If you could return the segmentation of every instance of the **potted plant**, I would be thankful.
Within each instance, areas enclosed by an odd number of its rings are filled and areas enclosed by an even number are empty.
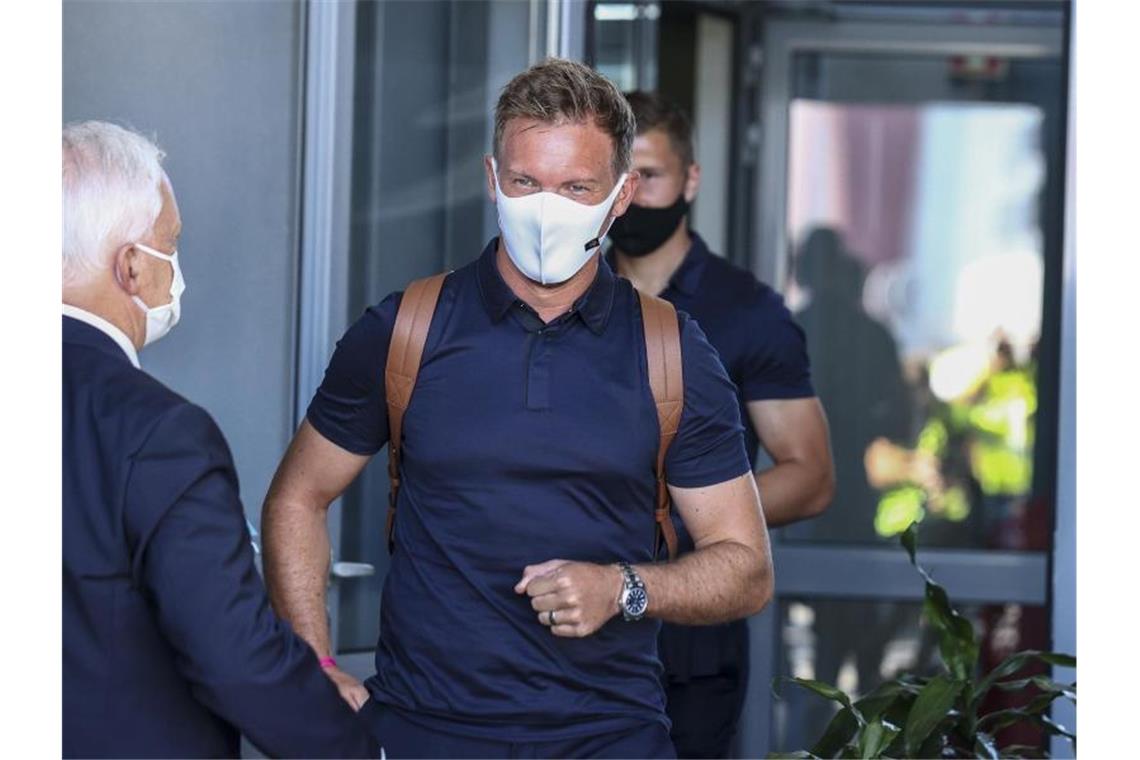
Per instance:
[[[971,757],[984,758],[1041,756],[1040,748],[1014,745],[999,747],[994,739],[998,732],[1009,726],[1025,722],[1037,725],[1048,733],[1067,737],[1076,751],[1076,735],[1049,718],[1048,709],[1058,697],[1076,701],[1076,684],[1059,684],[1045,676],[1015,677],[1027,665],[1034,662],[1076,668],[1075,656],[1027,649],[1011,655],[986,674],[977,673],[979,646],[972,624],[953,607],[946,592],[916,560],[917,524],[910,524],[899,539],[925,583],[923,617],[937,632],[942,671],[930,677],[904,674],[886,682],[856,701],[831,684],[804,678],[778,678],[773,681],[774,690],[779,681],[787,681],[837,703],[840,708],[811,749],[772,757],[821,758],[948,758]],[[1035,691],[1023,706],[983,712],[984,698],[994,689],[1012,692]]]

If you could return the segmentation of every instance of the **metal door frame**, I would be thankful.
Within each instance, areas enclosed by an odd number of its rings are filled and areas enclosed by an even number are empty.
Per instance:
[[[793,55],[802,52],[896,53],[922,55],[993,55],[1022,58],[1064,58],[1064,31],[1047,27],[841,21],[827,22],[769,18],[764,25],[761,120],[761,166],[755,183],[756,212],[761,222],[755,231],[751,267],[760,279],[782,289],[787,274],[786,197],[790,77]],[[777,580],[776,594],[768,608],[749,622],[752,651],[751,678],[738,742],[745,756],[765,755],[771,748],[774,699],[769,685],[780,671],[781,643],[781,603],[788,598],[813,598],[921,602],[924,588],[900,549],[782,542],[779,531],[773,533],[773,556]],[[1023,552],[923,549],[923,563],[946,587],[954,600],[971,603],[1014,602],[1030,605],[1047,605],[1051,599],[1050,552]],[[1072,298],[1066,288],[1065,303]]]
[[[298,427],[305,417],[307,406],[319,386],[337,338],[343,331],[348,299],[347,265],[349,253],[355,23],[356,2],[306,2],[303,38],[303,112],[301,142],[302,158],[296,364],[294,404],[294,428]],[[329,508],[328,527],[334,561],[341,542],[341,499],[337,499]],[[336,654],[339,598],[337,583],[328,588],[331,646]]]

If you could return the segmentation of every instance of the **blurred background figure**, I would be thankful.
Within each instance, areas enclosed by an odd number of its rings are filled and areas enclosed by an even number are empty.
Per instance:
[[[325,3],[69,2],[63,4],[65,119],[121,117],[164,136],[188,227],[185,307],[198,318],[146,353],[154,375],[209,407],[234,448],[247,503],[259,500],[328,363],[334,342],[368,305],[414,278],[462,266],[473,256],[466,241],[493,237],[497,220],[478,190],[492,129],[488,108],[511,75],[550,54],[585,61],[626,90],[656,90],[690,114],[701,179],[688,219],[711,251],[774,287],[805,326],[814,380],[830,420],[839,490],[825,515],[772,531],[777,588],[770,610],[752,619],[749,685],[734,752],[750,756],[808,747],[828,718],[801,694],[771,695],[772,677],[835,672],[839,685],[858,695],[896,673],[933,667],[920,622],[922,588],[894,539],[906,521],[921,515],[925,560],[981,632],[990,659],[1012,645],[1075,649],[1071,498],[1062,496],[1075,443],[1061,431],[1074,346],[1062,340],[1062,321],[1072,303],[1063,242],[1070,3],[637,0],[433,0]],[[332,510],[329,612],[337,661],[370,674],[388,558],[380,543],[388,481],[382,465],[369,467]],[[809,235],[820,228],[837,236],[826,267],[848,284],[843,306],[800,282]],[[817,607],[843,607],[853,619],[877,620],[861,649],[820,629]],[[880,375],[892,363],[891,380],[864,400],[842,386]],[[849,318],[869,345],[836,345]],[[193,360],[204,351],[226,359],[207,366]],[[761,446],[755,469],[771,465]],[[124,56],[123,29],[135,31]]]

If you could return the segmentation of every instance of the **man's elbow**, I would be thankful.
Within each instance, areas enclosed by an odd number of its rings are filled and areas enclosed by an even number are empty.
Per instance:
[[[804,504],[804,519],[821,516],[832,503],[835,495],[836,486],[834,469],[829,459],[827,466],[823,468],[816,480],[817,484],[811,495]]]
[[[762,552],[756,559],[752,573],[752,578],[747,590],[747,608],[744,615],[749,616],[757,614],[763,610],[772,599],[774,591],[774,572],[770,556]]]

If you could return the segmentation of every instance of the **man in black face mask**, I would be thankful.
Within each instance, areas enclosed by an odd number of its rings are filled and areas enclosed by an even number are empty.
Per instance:
[[[610,229],[609,264],[637,288],[666,299],[695,318],[718,353],[738,391],[738,400],[746,427],[746,450],[753,464],[761,444],[775,464],[755,474],[768,526],[779,526],[820,514],[830,503],[835,485],[826,416],[812,386],[804,334],[788,312],[780,295],[752,275],[711,253],[699,235],[688,227],[688,212],[700,184],[700,167],[694,160],[690,123],[682,110],[657,94],[635,92],[627,95],[638,125],[633,150],[633,167],[641,176],[634,202]],[[723,625],[698,627],[664,624],[659,640],[673,739],[679,757],[726,757],[735,733],[746,691],[748,668],[748,640],[746,620]],[[678,523],[682,552],[694,546]]]

